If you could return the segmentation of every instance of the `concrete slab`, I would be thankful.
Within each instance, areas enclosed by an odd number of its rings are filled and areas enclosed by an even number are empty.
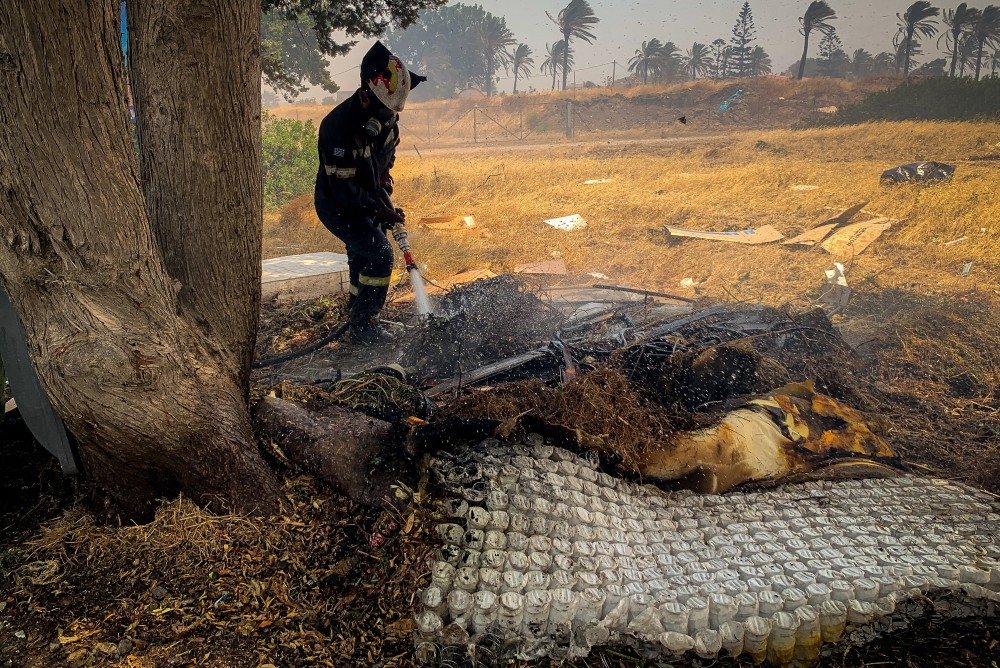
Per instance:
[[[349,271],[347,258],[345,254],[326,252],[313,253],[285,256],[262,261],[262,296],[265,300],[275,298],[279,301],[289,301],[311,299],[325,295],[346,292],[349,286]]]

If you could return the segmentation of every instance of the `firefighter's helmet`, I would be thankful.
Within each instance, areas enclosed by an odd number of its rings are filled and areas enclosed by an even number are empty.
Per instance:
[[[391,53],[382,43],[377,41],[366,54],[362,62],[361,71],[362,86],[371,92],[382,104],[395,113],[402,112],[410,90],[426,78],[411,73],[402,61]]]

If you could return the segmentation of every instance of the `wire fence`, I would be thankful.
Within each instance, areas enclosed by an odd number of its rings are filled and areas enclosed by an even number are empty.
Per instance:
[[[561,99],[536,103],[537,96],[510,95],[502,97],[459,100],[447,105],[408,108],[400,122],[404,146],[418,148],[457,144],[525,143],[576,138],[596,138],[618,134],[655,138],[720,130],[735,126],[768,126],[786,121],[789,113],[799,116],[815,111],[830,101],[817,98],[792,101],[741,89],[734,85],[708,97],[680,94],[669,95],[655,94],[630,96],[601,94],[586,88],[576,89],[577,99]],[[736,99],[725,105],[735,95]]]

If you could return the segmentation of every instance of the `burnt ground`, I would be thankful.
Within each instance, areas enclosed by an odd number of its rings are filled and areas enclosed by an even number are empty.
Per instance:
[[[14,422],[7,422],[0,439],[0,666],[313,666],[411,666],[413,592],[426,581],[426,561],[434,546],[426,531],[434,522],[434,505],[420,488],[394,512],[363,508],[301,473],[281,467],[288,501],[282,517],[272,520],[207,515],[182,498],[165,503],[151,525],[120,527],[106,520],[99,492],[62,478],[54,461]],[[1000,396],[1000,327],[993,297],[979,294],[936,298],[868,285],[836,323],[861,355],[861,365],[851,371],[872,402],[864,408],[901,457],[935,474],[960,479],[1000,493]],[[821,664],[832,667],[893,666],[997,666],[1000,620],[941,621],[930,616],[911,628],[861,647],[837,648]],[[343,306],[335,301],[269,309],[262,323],[259,353],[266,355],[316,341],[337,325]],[[668,665],[641,661],[615,650],[564,665],[595,667]]]

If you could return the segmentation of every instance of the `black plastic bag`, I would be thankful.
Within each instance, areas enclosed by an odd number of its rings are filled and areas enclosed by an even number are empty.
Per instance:
[[[956,169],[954,165],[936,162],[922,162],[905,164],[895,168],[884,171],[881,177],[881,183],[885,185],[891,185],[899,183],[906,183],[930,181],[941,181],[950,179]]]

